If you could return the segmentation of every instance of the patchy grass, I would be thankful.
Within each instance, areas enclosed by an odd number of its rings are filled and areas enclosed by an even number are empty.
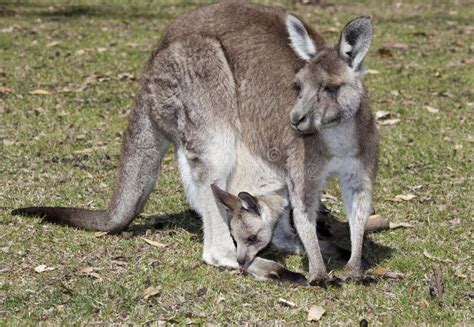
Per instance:
[[[411,2],[371,1],[323,1],[323,7],[295,5],[295,1],[276,1],[280,5],[298,13],[315,26],[330,40],[335,42],[342,27],[349,18],[362,14],[374,16],[376,26],[375,42],[368,58],[369,73],[366,78],[375,111],[386,111],[400,123],[381,127],[381,158],[375,205],[377,212],[393,221],[412,223],[415,227],[370,236],[365,251],[374,268],[383,267],[406,274],[402,281],[386,280],[370,286],[348,284],[340,289],[295,288],[264,282],[205,265],[200,261],[201,245],[200,220],[188,208],[171,151],[166,158],[162,175],[143,215],[134,222],[129,232],[118,236],[97,236],[93,233],[43,223],[38,219],[9,216],[10,208],[31,204],[67,205],[105,207],[110,196],[126,117],[144,63],[153,45],[172,18],[204,1],[109,1],[107,5],[91,0],[80,0],[74,5],[35,1],[0,2],[0,147],[0,324],[22,325],[45,321],[50,324],[119,323],[142,323],[160,320],[177,323],[267,321],[302,323],[306,320],[306,310],[315,303],[327,310],[321,321],[325,324],[356,324],[363,318],[374,324],[387,325],[472,323],[472,198],[474,70],[473,57],[474,10],[467,1],[437,2],[420,0]],[[442,265],[445,288],[444,302],[440,304],[428,292],[436,265]],[[289,267],[302,271],[304,259],[294,256],[287,259]],[[143,291],[150,286],[160,287],[160,293],[145,301]],[[418,197],[410,201],[392,202],[393,196],[411,193]],[[170,245],[163,249],[146,245],[142,237]],[[296,303],[298,308],[281,307],[277,301],[280,297]],[[33,269],[42,264],[55,269],[38,273]],[[327,191],[339,198],[337,187],[333,183]],[[330,201],[328,205],[337,211],[341,209],[339,201]],[[29,92],[37,89],[46,90],[47,95],[34,95]],[[427,106],[438,109],[434,114]]]

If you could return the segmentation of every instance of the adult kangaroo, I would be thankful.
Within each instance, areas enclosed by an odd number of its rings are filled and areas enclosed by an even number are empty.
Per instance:
[[[124,230],[142,210],[159,174],[161,162],[169,143],[174,144],[185,189],[191,206],[202,216],[204,233],[202,260],[209,264],[237,268],[236,250],[225,221],[210,187],[212,183],[224,189],[236,163],[237,145],[241,142],[256,156],[268,161],[285,175],[296,228],[307,253],[311,281],[321,281],[328,277],[321,254],[315,228],[317,210],[322,186],[319,169],[325,165],[334,146],[347,150],[355,157],[362,158],[363,165],[351,161],[354,171],[343,178],[354,181],[345,199],[351,229],[352,255],[348,264],[350,275],[361,275],[360,260],[364,228],[369,213],[376,162],[376,132],[362,80],[361,63],[367,52],[372,38],[372,27],[370,19],[363,17],[351,21],[342,31],[339,43],[334,47],[328,46],[323,37],[297,18],[280,10],[239,1],[224,1],[217,4],[202,7],[179,17],[168,26],[146,65],[125,132],[117,181],[108,210],[49,207],[18,208],[14,213],[41,215],[52,221],[64,223],[77,227],[116,232]],[[327,124],[342,125],[332,141],[321,132]],[[254,259],[255,271],[267,274],[274,266]],[[318,126],[313,126],[313,106],[317,102],[325,113],[318,115]],[[352,138],[347,147],[336,135],[341,133]],[[293,128],[289,118],[295,102],[300,106],[292,112]],[[304,101],[310,106],[308,113],[303,113]],[[344,121],[357,122],[346,129]],[[296,71],[303,76],[294,84]]]

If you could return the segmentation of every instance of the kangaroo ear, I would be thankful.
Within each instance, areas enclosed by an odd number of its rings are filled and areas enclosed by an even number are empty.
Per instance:
[[[343,58],[349,61],[349,65],[355,70],[360,70],[362,62],[366,55],[372,42],[373,34],[373,28],[371,18],[366,16],[362,16],[354,19],[345,26],[341,34],[339,41],[339,55]]]
[[[286,22],[287,29],[289,36],[290,41],[290,45],[298,57],[306,61],[311,60],[315,56],[317,51],[316,46],[314,42],[309,35],[303,23],[299,19],[292,15],[288,15]]]
[[[241,206],[239,198],[219,188],[216,184],[211,184],[211,188],[214,194],[221,203],[225,206],[232,211],[237,211]]]
[[[240,203],[242,207],[246,210],[250,211],[258,215],[260,215],[260,207],[256,198],[250,194],[246,192],[240,192],[238,195],[239,200],[240,198]]]

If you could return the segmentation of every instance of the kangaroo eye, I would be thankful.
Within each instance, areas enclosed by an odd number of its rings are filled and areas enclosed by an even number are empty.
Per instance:
[[[248,237],[247,242],[250,244],[254,244],[257,240],[257,236],[255,235],[251,235],[253,236]]]
[[[301,92],[302,88],[300,83],[296,82],[293,85],[293,89],[297,94],[298,96]]]
[[[330,94],[333,95],[337,94],[337,93],[340,89],[341,86],[339,85],[330,85],[326,86],[324,90]]]

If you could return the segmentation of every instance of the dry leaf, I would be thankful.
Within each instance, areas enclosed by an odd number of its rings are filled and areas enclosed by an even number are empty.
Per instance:
[[[390,112],[384,111],[377,111],[375,115],[376,119],[378,120],[382,120],[388,118],[390,116]]]
[[[159,287],[155,287],[151,286],[151,287],[146,288],[143,293],[144,299],[146,300],[150,298],[151,297],[155,296],[159,294],[161,289]]]
[[[380,268],[376,268],[373,272],[374,274],[378,276],[382,276],[385,275],[386,272],[388,272],[388,269],[383,267],[378,267]]]
[[[399,223],[394,223],[390,222],[389,224],[389,228],[391,229],[402,228],[413,228],[414,226],[408,223],[401,222]]]
[[[34,114],[39,114],[45,112],[44,108],[40,107],[37,107],[32,110],[36,113]]]
[[[439,109],[429,106],[425,106],[426,110],[431,113],[439,113]]]
[[[103,149],[106,147],[104,146],[96,146],[98,147],[94,147],[82,149],[73,151],[72,153],[77,155],[82,154],[89,154],[93,152],[98,150]]]
[[[120,73],[117,75],[117,79],[120,80],[128,80],[132,81],[136,80],[134,75],[130,73],[124,72],[126,73]]]
[[[329,27],[327,30],[327,32],[338,33],[340,32],[340,29],[337,27]]]
[[[87,148],[85,149],[77,150],[73,151],[73,154],[88,154],[94,151],[94,148]]]
[[[400,119],[388,119],[386,120],[380,121],[379,124],[384,126],[389,125],[395,125],[399,123],[400,121]]]
[[[95,271],[99,270],[99,268],[91,267],[84,267],[86,268],[82,268],[79,270],[79,274],[85,276],[92,277],[98,280],[102,280],[102,278],[99,274],[94,272]]]
[[[461,219],[459,218],[454,218],[456,219],[449,220],[448,223],[450,223],[452,225],[459,225],[461,223]]]
[[[48,48],[54,47],[60,44],[59,43],[58,41],[54,41],[49,43],[45,46]]]
[[[297,304],[293,302],[286,300],[282,298],[279,298],[278,300],[278,304],[280,304],[280,305],[292,308],[296,308],[297,306]]]
[[[402,273],[396,272],[391,271],[386,268],[382,267],[379,267],[373,271],[374,274],[380,277],[392,279],[401,279],[405,277],[406,276]]]
[[[314,305],[309,309],[307,319],[309,321],[319,321],[326,311],[322,307],[317,305]]]
[[[54,267],[47,267],[47,266],[43,264],[44,265],[40,265],[34,268],[35,272],[40,273],[42,273],[46,271],[51,271],[57,269]]]
[[[365,72],[365,74],[372,75],[377,75],[381,73],[380,71],[372,69],[367,69]]]
[[[471,275],[469,276],[458,271],[455,271],[454,275],[459,278],[466,279],[470,281],[470,282],[474,282],[474,275]]]
[[[51,95],[51,92],[47,90],[43,89],[36,89],[34,90],[29,92],[30,94],[35,95]]]
[[[0,29],[0,32],[5,33],[11,33],[16,29],[19,27],[13,25],[11,26],[10,26],[6,28]]]
[[[417,196],[413,194],[399,194],[401,195],[397,195],[396,194],[395,199],[403,200],[404,201],[410,201],[416,198]]]
[[[95,232],[94,235],[96,237],[100,237],[104,236],[108,234],[108,232]]]
[[[160,248],[166,248],[168,245],[144,238],[142,238],[144,241],[150,245]]]
[[[14,92],[14,90],[10,88],[2,86],[0,86],[0,94],[9,94]]]

